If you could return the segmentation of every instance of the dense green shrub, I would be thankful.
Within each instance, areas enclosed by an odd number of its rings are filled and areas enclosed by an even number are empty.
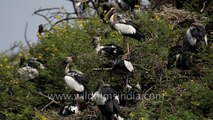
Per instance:
[[[211,45],[204,51],[198,54],[193,55],[195,60],[195,66],[193,69],[186,71],[182,71],[174,68],[170,70],[166,69],[168,51],[171,46],[174,46],[181,41],[187,28],[178,28],[174,29],[174,26],[167,20],[148,12],[146,13],[136,15],[139,17],[132,20],[139,25],[141,30],[145,34],[146,38],[142,43],[129,38],[129,40],[131,51],[130,60],[135,64],[134,81],[141,83],[142,87],[144,93],[161,95],[162,99],[146,100],[139,101],[136,108],[131,108],[131,112],[127,115],[125,117],[142,120],[151,119],[195,119],[212,118],[213,109],[213,91],[212,93],[213,63],[212,61],[213,57],[213,49]],[[54,26],[52,30],[48,32],[43,36],[38,36],[39,40],[39,44],[34,44],[32,49],[26,57],[33,56],[39,59],[43,62],[45,69],[40,72],[40,77],[32,81],[27,81],[21,80],[15,77],[15,73],[18,68],[18,66],[9,65],[8,57],[0,56],[0,72],[1,76],[0,93],[1,97],[0,102],[0,115],[2,114],[9,119],[44,119],[48,118],[53,119],[58,115],[54,114],[47,116],[43,115],[47,115],[38,111],[43,107],[51,101],[49,99],[38,94],[40,92],[45,95],[52,94],[59,94],[70,93],[70,89],[67,88],[63,79],[65,66],[60,63],[68,56],[72,56],[73,60],[72,67],[77,69],[83,72],[89,81],[89,87],[91,91],[94,91],[97,81],[101,79],[109,80],[109,73],[105,71],[94,71],[93,68],[97,68],[100,65],[102,58],[96,54],[91,44],[92,37],[99,36],[101,39],[102,44],[113,43],[123,46],[123,38],[120,34],[112,30],[107,24],[101,23],[97,18],[92,18],[87,20],[77,20],[70,24],[66,22]],[[46,109],[58,112],[60,105],[52,104]],[[117,75],[112,75],[112,84],[122,78]],[[71,101],[59,100],[55,100],[61,104]],[[17,57],[17,61],[22,56],[21,53],[27,51],[21,51]],[[147,83],[151,83],[150,86],[146,87]]]

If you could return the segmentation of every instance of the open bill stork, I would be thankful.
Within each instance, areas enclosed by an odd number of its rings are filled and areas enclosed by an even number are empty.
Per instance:
[[[116,30],[117,31],[124,36],[124,44],[128,45],[127,46],[127,53],[129,53],[129,45],[127,40],[126,37],[129,37],[137,40],[140,41],[145,38],[143,34],[140,30],[138,26],[130,21],[122,20],[124,19],[120,20],[117,20],[116,15],[117,14],[113,14],[111,13],[115,13],[116,9],[115,8],[111,8],[111,9],[108,13],[108,15],[112,15],[111,16],[109,20],[109,23],[112,29]]]
[[[95,101],[100,111],[100,120],[114,120],[115,117],[118,120],[123,120],[123,118],[121,118],[118,114],[120,110],[119,102],[119,98],[116,91],[110,86],[112,85],[106,84],[101,80],[98,84],[96,90],[97,90],[93,95],[91,98],[91,100]]]
[[[102,46],[100,42],[100,41],[99,37],[94,37],[92,42],[97,53],[101,54],[107,57],[115,58],[119,58],[118,57],[123,55],[124,54],[123,49],[123,48],[114,44],[107,44]]]
[[[186,44],[192,51],[193,52],[198,52],[202,45],[202,42],[204,42],[206,47],[208,44],[207,40],[207,36],[206,31],[204,25],[203,25],[199,23],[193,23],[189,28],[187,31],[186,36],[187,41]]]
[[[70,66],[72,62],[72,57],[67,57],[65,60],[65,61],[67,64],[65,70],[65,75],[64,79],[66,84],[69,88],[73,90],[79,94],[83,94],[84,99],[87,99],[87,95],[86,95],[88,91],[87,86],[88,82],[89,82],[86,78],[83,73],[77,70],[71,69],[70,70]]]

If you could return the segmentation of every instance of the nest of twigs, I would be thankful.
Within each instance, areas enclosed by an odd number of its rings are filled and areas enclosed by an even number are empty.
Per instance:
[[[100,113],[98,112],[100,112],[97,106],[87,106],[89,107],[82,112],[77,114],[73,114],[66,117],[60,118],[59,119],[63,120],[67,118],[67,119],[72,120],[98,120],[98,117]],[[131,112],[134,110],[134,107],[121,107],[120,112],[120,116],[124,118],[128,118],[128,116],[130,113]]]
[[[168,20],[175,26],[179,25],[186,22],[189,24],[193,23],[194,22],[200,22],[207,19],[207,17],[203,16],[203,15],[196,12],[189,11],[182,9],[177,9],[173,7],[170,7],[162,6],[160,11],[156,13],[155,14]]]

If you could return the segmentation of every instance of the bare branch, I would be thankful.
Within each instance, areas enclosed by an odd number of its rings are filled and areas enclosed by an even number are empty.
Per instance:
[[[12,45],[14,46],[12,46],[8,49],[3,52],[2,54],[6,54],[7,52],[11,51],[20,46],[21,42],[16,43],[18,42],[16,42]]]
[[[20,87],[31,92],[31,93],[35,93],[46,98],[47,98],[53,102],[57,104],[59,104],[59,103],[50,97],[43,94],[41,92],[33,91],[30,89],[29,89],[26,87],[22,85],[19,85]]]
[[[37,10],[32,14],[36,14],[40,12],[48,11],[55,10],[59,10],[61,8],[56,7],[58,8],[46,8]]]
[[[92,4],[98,15],[99,17],[100,15],[100,14],[97,7],[94,2],[93,0],[89,0]]]
[[[68,21],[74,19],[90,19],[86,17],[82,18],[76,17],[71,17],[69,18],[65,18],[58,21],[53,24],[50,29],[51,30],[53,26],[57,25],[58,24],[63,22],[64,21]]]
[[[30,43],[29,42],[27,38],[27,34],[28,22],[27,24],[26,22],[24,35],[25,41],[26,42],[29,49],[31,49]]]
[[[37,15],[42,17],[51,25],[52,25],[51,21],[44,15],[39,13],[34,13]]]

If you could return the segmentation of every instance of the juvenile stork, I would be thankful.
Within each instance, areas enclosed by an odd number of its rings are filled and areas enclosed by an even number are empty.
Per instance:
[[[116,91],[108,84],[105,84],[101,79],[101,82],[100,80],[96,89],[97,90],[93,95],[91,98],[91,100],[96,101],[96,103],[100,111],[100,120],[114,120],[114,118],[115,118],[119,120],[123,120],[123,118],[121,118],[118,114],[120,110],[119,102],[119,98]]]
[[[102,54],[107,57],[116,58],[117,58],[122,55],[124,54],[123,49],[121,47],[114,44],[107,44],[103,46],[101,46],[100,41],[101,40],[97,37],[94,37],[92,42],[95,48],[96,52]]]
[[[44,65],[43,67],[42,63],[38,62],[36,58],[30,58],[26,60],[24,57],[21,57],[20,60],[19,68],[17,72],[17,76],[21,79],[26,80],[30,80],[38,77],[39,75],[39,70],[44,69]]]
[[[66,74],[64,78],[66,84],[69,88],[73,90],[79,94],[83,94],[84,95],[84,99],[87,99],[87,95],[86,95],[88,91],[87,87],[88,81],[85,77],[83,73],[77,70],[71,69],[70,70],[70,65],[72,61],[72,57],[67,57],[65,60],[65,61],[67,64],[65,70],[65,74]]]
[[[127,46],[127,53],[129,53],[129,45],[127,41],[126,37],[129,37],[137,40],[140,41],[145,38],[143,34],[140,30],[138,26],[130,21],[127,21],[123,19],[122,20],[118,20],[117,21],[116,16],[117,15],[113,14],[112,15],[110,14],[113,13],[117,10],[114,8],[110,8],[112,9],[108,12],[108,16],[109,15],[111,15],[110,19],[109,18],[109,23],[112,29],[116,30],[117,31],[124,36],[124,44],[128,45]]]
[[[60,109],[59,114],[63,116],[67,116],[68,115],[80,113],[82,111],[87,107],[87,103],[86,105],[85,101],[82,100],[77,102],[79,102],[76,106],[76,103],[67,105],[65,105]]]
[[[205,42],[206,47],[208,44],[207,40],[207,36],[204,25],[199,23],[193,23],[187,31],[186,35],[187,41],[185,44],[186,45],[190,48],[192,52],[198,52],[201,46],[202,46],[202,42]]]

